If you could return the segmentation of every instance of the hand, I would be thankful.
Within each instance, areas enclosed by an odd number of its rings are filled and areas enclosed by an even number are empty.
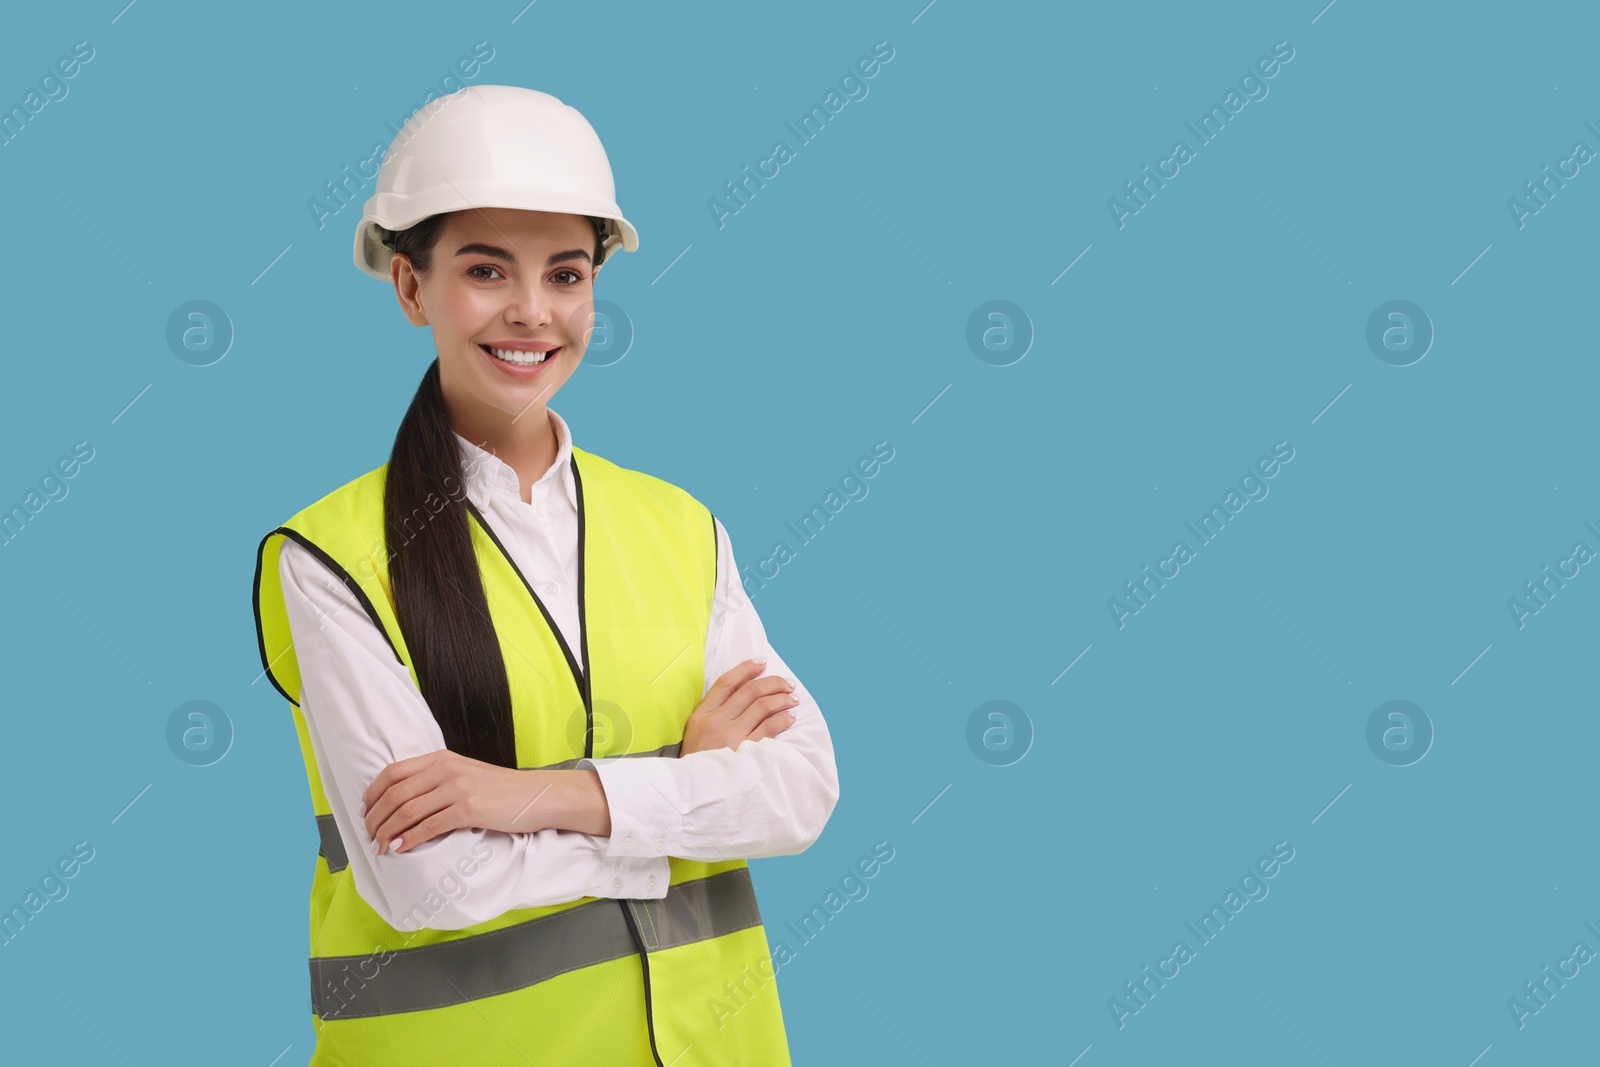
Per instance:
[[[391,849],[402,853],[437,836],[463,827],[526,832],[541,829],[546,805],[534,806],[553,784],[550,778],[526,771],[481,762],[447,749],[388,764],[363,793],[365,826],[380,855]]]
[[[765,666],[747,659],[718,678],[687,720],[680,755],[723,747],[735,750],[743,741],[774,737],[794,723],[794,715],[787,710],[799,704],[787,679],[777,676],[758,677]]]

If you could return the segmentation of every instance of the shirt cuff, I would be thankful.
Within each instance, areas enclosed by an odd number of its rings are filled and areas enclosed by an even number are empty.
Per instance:
[[[601,883],[595,887],[592,895],[620,899],[660,899],[666,896],[671,876],[669,861],[666,856],[647,859],[613,859],[608,856],[600,863]]]
[[[685,810],[675,775],[677,759],[667,757],[608,757],[600,760],[585,758],[579,759],[578,768],[596,771],[606,795],[612,831],[604,855],[607,859],[664,858],[681,851]]]

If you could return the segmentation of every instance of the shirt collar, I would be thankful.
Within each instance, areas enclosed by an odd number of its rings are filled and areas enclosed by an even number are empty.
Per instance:
[[[481,499],[497,494],[509,495],[521,501],[520,481],[514,468],[494,454],[475,444],[458,433],[454,433],[458,442],[469,495]],[[541,485],[549,492],[557,481],[571,506],[576,509],[576,493],[571,472],[571,434],[567,422],[552,409],[546,408],[550,424],[556,435],[558,449],[551,466],[533,483],[535,495]]]

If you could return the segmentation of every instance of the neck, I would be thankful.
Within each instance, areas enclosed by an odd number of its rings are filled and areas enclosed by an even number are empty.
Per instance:
[[[559,443],[547,409],[541,404],[527,410],[516,418],[502,411],[479,411],[468,414],[451,412],[451,427],[459,434],[511,466],[518,476],[521,499],[531,503],[531,486],[550,469],[557,455]]]

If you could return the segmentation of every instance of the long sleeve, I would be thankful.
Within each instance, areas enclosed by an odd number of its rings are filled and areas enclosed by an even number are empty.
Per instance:
[[[406,851],[375,856],[358,806],[366,789],[387,764],[446,748],[441,730],[406,667],[397,661],[382,634],[345,585],[301,546],[289,539],[282,547],[279,566],[287,613],[302,678],[301,704],[324,787],[360,896],[395,928],[460,929],[515,909],[567,902],[584,896],[658,898],[666,894],[670,871],[666,857],[636,858],[608,855],[608,839],[554,828],[523,834],[460,827]]]
[[[795,723],[775,737],[743,742],[736,750],[717,748],[674,758],[650,757],[583,760],[578,766],[596,768],[608,799],[612,830],[605,854],[611,858],[671,856],[707,862],[796,854],[818,838],[837,801],[839,789],[830,734],[819,708],[802,682],[774,650],[741,582],[726,529],[716,520],[718,571],[716,596],[706,642],[705,693],[720,675],[745,659],[765,656],[765,673],[795,678]]]

